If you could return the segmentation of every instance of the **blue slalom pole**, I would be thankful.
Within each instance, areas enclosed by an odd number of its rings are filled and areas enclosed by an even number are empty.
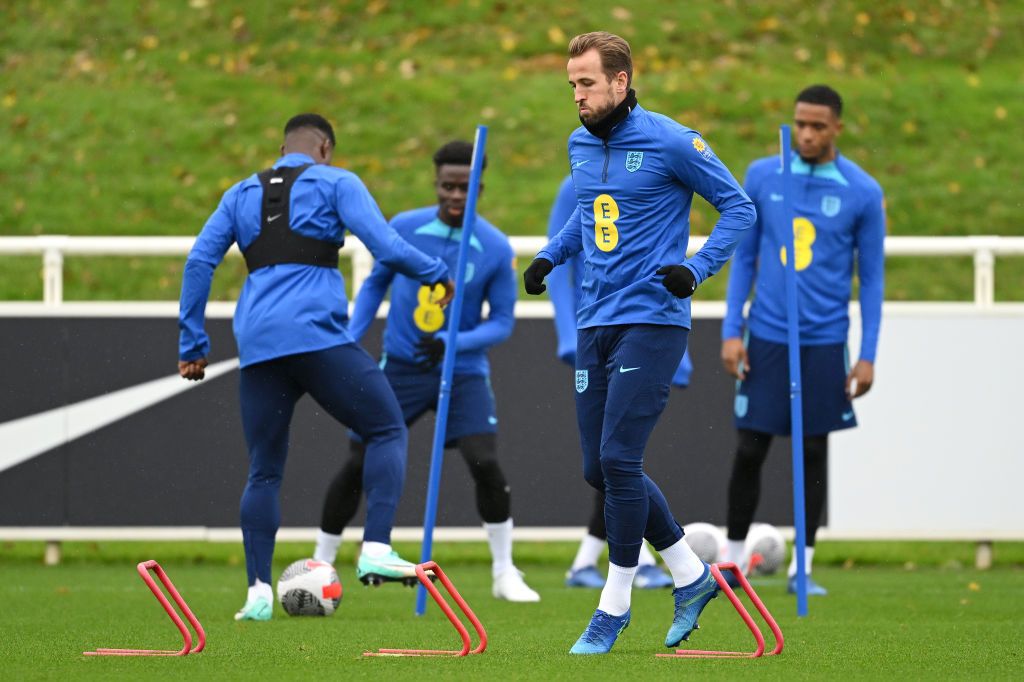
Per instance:
[[[780,125],[780,151],[782,167],[782,205],[784,216],[782,242],[786,250],[786,287],[789,359],[793,492],[797,595],[797,614],[802,617],[808,615],[807,580],[805,560],[806,528],[804,482],[804,461],[802,403],[802,385],[800,359],[799,314],[797,291],[794,239],[793,185],[791,171],[791,133],[789,125]]]
[[[420,563],[429,561],[432,557],[432,544],[443,464],[445,438],[456,352],[456,346],[464,296],[464,284],[468,250],[475,224],[477,202],[487,135],[487,126],[479,125],[476,130],[471,166],[470,178],[463,221],[456,273],[454,278],[456,289],[454,298],[448,310],[448,333],[443,362],[436,416],[424,520],[424,531]],[[428,593],[422,583],[417,590],[415,615],[424,615]]]

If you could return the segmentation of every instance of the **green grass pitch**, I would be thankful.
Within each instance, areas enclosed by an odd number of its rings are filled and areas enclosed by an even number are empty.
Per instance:
[[[278,606],[270,623],[235,623],[231,617],[243,599],[244,571],[238,546],[187,543],[67,545],[65,562],[56,567],[40,567],[41,544],[5,544],[0,555],[0,608],[6,631],[0,641],[0,665],[5,679],[317,679],[663,679],[702,675],[738,679],[1007,679],[1024,671],[1020,642],[1024,634],[1020,608],[1024,601],[1024,543],[997,544],[997,567],[986,572],[969,568],[970,546],[966,543],[822,543],[815,576],[832,594],[810,601],[810,617],[799,619],[781,576],[764,577],[753,583],[784,631],[787,646],[781,656],[754,660],[677,660],[656,658],[672,614],[669,591],[634,591],[633,622],[608,657],[571,657],[566,653],[597,604],[598,592],[562,587],[563,573],[574,549],[569,543],[520,544],[516,559],[543,598],[541,604],[509,604],[492,599],[486,548],[481,544],[440,544],[436,556],[486,626],[491,644],[483,655],[462,659],[364,658],[361,652],[381,647],[458,648],[458,636],[434,605],[422,619],[413,615],[414,590],[394,585],[366,589],[355,580],[351,544],[337,561],[345,591],[338,613],[329,618],[289,618]],[[134,563],[147,557],[159,560],[205,626],[209,641],[205,652],[184,658],[90,658],[81,652],[97,647],[175,648],[181,644],[176,630],[135,573]],[[721,596],[709,605],[691,642],[693,648],[753,649],[753,640],[726,599]],[[311,550],[306,545],[280,545],[274,573]],[[401,546],[406,556],[415,556],[415,546]]]

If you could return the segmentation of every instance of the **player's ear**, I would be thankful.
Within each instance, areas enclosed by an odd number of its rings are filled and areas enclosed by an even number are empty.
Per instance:
[[[616,75],[615,80],[616,90],[625,93],[628,89],[628,74],[624,71],[619,71]]]

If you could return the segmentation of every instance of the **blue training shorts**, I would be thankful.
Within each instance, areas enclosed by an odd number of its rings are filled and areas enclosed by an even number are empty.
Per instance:
[[[750,368],[743,381],[738,381],[734,407],[737,428],[777,435],[791,435],[788,346],[762,340],[750,335],[746,341]],[[801,346],[801,364],[803,423],[805,436],[815,436],[857,426],[857,422],[852,405],[845,395],[845,383],[849,368],[846,344]]]
[[[453,379],[445,439],[446,446],[452,446],[457,439],[463,436],[497,432],[497,421],[494,397],[489,378],[483,375],[456,374]],[[428,411],[436,410],[440,384],[440,370],[425,372],[416,366],[389,358],[383,364],[384,373],[399,403],[406,424],[410,425]]]

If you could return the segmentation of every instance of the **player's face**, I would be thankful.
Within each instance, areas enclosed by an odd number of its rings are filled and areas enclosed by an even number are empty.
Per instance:
[[[834,141],[842,129],[842,122],[829,106],[799,102],[795,106],[794,124],[795,130],[795,141],[798,154],[805,161],[811,163],[823,163],[835,159],[835,150]]]
[[[446,224],[453,227],[461,227],[465,210],[470,178],[470,165],[463,165],[443,164],[438,168],[435,184],[439,206],[439,218]],[[481,181],[478,192],[482,193],[484,185]]]
[[[574,99],[581,119],[587,123],[592,123],[600,120],[613,110],[618,104],[624,100],[628,89],[626,84],[628,79],[625,72],[620,72],[611,80],[605,75],[599,52],[595,49],[591,49],[579,56],[570,59],[567,66],[568,81],[574,92]]]

